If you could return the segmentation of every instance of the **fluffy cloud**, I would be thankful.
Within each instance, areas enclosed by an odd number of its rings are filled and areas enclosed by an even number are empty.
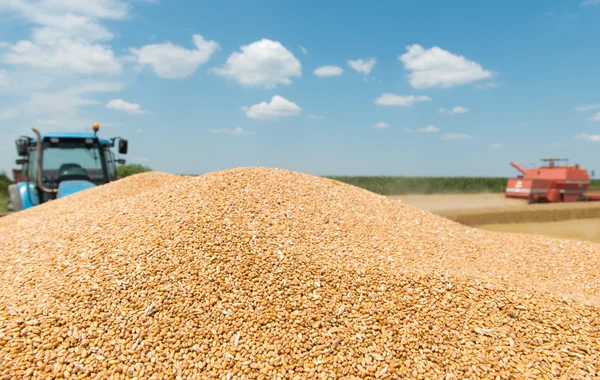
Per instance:
[[[37,25],[44,26],[47,31],[54,30],[54,35],[73,36],[88,41],[111,39],[113,35],[103,26],[99,24],[99,20],[105,19],[110,20],[125,20],[128,16],[130,6],[121,0],[89,0],[83,1],[61,0],[41,0],[37,1],[25,0],[12,0],[10,1],[0,1],[0,10],[17,13],[27,20]]]
[[[115,82],[88,82],[80,85],[53,92],[34,92],[30,94],[29,99],[25,102],[3,110],[1,116],[14,118],[19,117],[27,121],[28,124],[32,123],[50,126],[54,129],[63,129],[82,130],[82,128],[89,129],[95,120],[82,120],[77,117],[77,109],[80,107],[100,104],[100,102],[93,98],[93,94],[117,92],[123,90],[123,85]],[[111,125],[114,123],[108,123],[104,122],[100,125]],[[27,128],[27,132],[31,129]],[[15,129],[14,133],[18,133]]]
[[[9,81],[7,72],[4,70],[0,69],[0,89],[5,88],[3,87],[8,87]]]
[[[322,66],[315,69],[313,73],[317,76],[322,77],[339,76],[342,75],[344,70],[340,67],[336,66]]]
[[[576,106],[575,109],[577,111],[583,112],[598,109],[600,109],[600,104],[590,104],[588,105],[584,105]]]
[[[21,111],[17,108],[13,107],[10,108],[0,109],[0,121],[5,120],[13,119],[19,116]]]
[[[348,60],[348,65],[354,70],[360,73],[367,74],[371,72],[377,61],[375,58],[371,58],[367,60],[366,61],[362,59],[352,60]]]
[[[242,110],[246,111],[246,115],[248,118],[260,120],[276,120],[283,117],[298,116],[302,109],[294,103],[278,95],[274,95],[269,103],[263,102],[253,105],[250,107],[242,107]]]
[[[127,19],[129,7],[125,2],[117,0],[91,0],[83,2],[68,0],[42,0],[36,1],[20,0],[0,1],[0,11],[15,13],[37,26],[32,29],[31,39],[19,41],[13,45],[9,45],[9,50],[2,56],[2,63],[62,71],[67,70],[80,74],[114,74],[121,71],[122,65],[109,46],[98,44],[97,41],[110,40],[114,35],[99,23],[101,19],[122,20]]]
[[[489,88],[495,88],[502,85],[494,80],[491,81],[487,82],[487,83],[475,85],[477,86],[475,87],[481,90],[485,90]]]
[[[460,114],[469,112],[469,109],[461,106],[456,106],[449,110],[442,108],[440,110],[441,113],[445,114],[449,114],[451,115],[456,114]]]
[[[590,118],[591,121],[600,121],[600,112],[597,113]]]
[[[147,45],[140,48],[133,48],[129,50],[136,56],[138,64],[143,66],[150,65],[158,76],[169,79],[180,78],[185,78],[194,74],[200,65],[209,61],[212,55],[220,48],[218,43],[204,39],[202,35],[194,34],[193,39],[196,49],[187,49],[181,46],[173,44],[169,42],[160,44]]]
[[[224,65],[210,70],[220,76],[234,79],[243,86],[252,87],[260,87],[270,89],[274,88],[278,85],[291,85],[293,77],[301,77],[301,65],[298,59],[287,49],[279,42],[266,39],[262,39],[253,43],[241,47],[241,52],[235,52],[231,54]]]
[[[427,127],[416,129],[416,132],[425,133],[436,133],[440,131],[440,128],[436,127],[432,125],[428,125]]]
[[[600,135],[591,135],[583,133],[584,134],[580,134],[575,137],[576,139],[588,142],[600,143]]]
[[[106,106],[107,109],[111,109],[132,114],[142,114],[147,112],[142,109],[139,104],[132,103],[119,99],[115,99],[108,102]]]
[[[112,50],[108,47],[67,38],[50,43],[52,44],[41,43],[34,39],[34,41],[20,41],[10,47],[10,51],[4,55],[2,60],[4,63],[16,65],[26,65],[39,68],[61,70],[68,69],[76,73],[83,74],[115,74],[121,71],[122,65],[115,57]]]
[[[223,129],[209,129],[209,132],[215,134],[228,134],[237,136],[248,135],[254,135],[254,132],[249,132],[244,130],[243,128],[238,127],[234,129],[221,128]]]
[[[503,149],[503,144],[495,143],[497,144],[493,144],[489,146],[489,149],[495,151]]]
[[[475,138],[473,137],[475,136],[466,134],[458,133],[449,133],[442,136],[442,139],[447,140],[455,141],[462,140],[469,140]]]
[[[385,129],[389,128],[389,125],[387,123],[383,122],[378,122],[371,126],[375,129]]]
[[[411,71],[409,77],[409,81],[412,86],[419,89],[438,87],[446,88],[465,84],[483,79],[490,78],[492,73],[482,68],[480,64],[469,60],[462,56],[455,55],[438,47],[434,47],[426,50],[421,45],[412,45],[407,47],[407,52],[397,58],[403,63],[405,68]]]
[[[325,116],[318,115],[314,115],[310,114],[309,116],[308,114],[308,118],[314,120],[321,120],[325,119]]]
[[[68,114],[73,113],[77,107],[89,105],[95,105],[100,103],[89,97],[88,94],[101,93],[106,93],[117,92],[123,89],[123,85],[119,83],[109,82],[91,82],[74,87],[68,88],[59,92],[50,93],[44,92],[39,92],[32,94],[27,106],[33,112],[41,114],[49,114],[60,115],[61,113]]]
[[[416,96],[412,95],[408,96],[403,96],[391,93],[383,93],[375,100],[375,104],[385,106],[399,106],[408,107],[417,102],[431,101],[432,99],[427,96]]]

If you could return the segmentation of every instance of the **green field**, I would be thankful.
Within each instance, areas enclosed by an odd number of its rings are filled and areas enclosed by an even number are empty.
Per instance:
[[[2,213],[6,212],[7,205],[8,201],[8,191],[7,193],[8,185],[12,182],[5,173],[0,173],[0,213]]]
[[[365,176],[327,176],[332,179],[366,189],[373,192],[383,195],[428,194],[476,193],[495,192],[500,192],[500,189],[506,185],[507,178],[450,177],[417,177]]]
[[[341,182],[357,186],[382,195],[433,194],[443,194],[496,193],[502,191],[506,185],[508,178],[498,177],[403,177],[381,176],[328,176],[327,178],[335,179]],[[600,188],[600,180],[592,180],[591,188]]]

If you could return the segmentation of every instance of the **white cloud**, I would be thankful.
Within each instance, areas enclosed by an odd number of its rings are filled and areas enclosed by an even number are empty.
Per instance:
[[[76,86],[67,88],[57,92],[33,92],[27,101],[11,108],[6,112],[14,116],[31,117],[35,117],[44,124],[51,125],[59,125],[66,128],[71,127],[82,128],[82,122],[76,118],[76,110],[80,107],[101,104],[98,101],[90,97],[91,94],[117,92],[123,89],[123,84],[112,82],[89,82]]]
[[[14,107],[12,107],[8,108],[0,109],[0,120],[7,120],[16,118],[20,115],[20,111],[19,109]]]
[[[591,121],[600,121],[600,112],[597,113],[590,118]]]
[[[342,75],[344,70],[340,67],[336,66],[322,66],[315,69],[313,73],[317,76],[322,77],[339,76]]]
[[[600,104],[590,104],[588,105],[584,105],[576,106],[575,109],[577,111],[583,112],[598,109],[600,109]]]
[[[8,87],[9,81],[7,72],[4,70],[0,69],[0,89],[5,88],[3,87]]]
[[[74,14],[94,18],[102,18],[116,20],[122,20],[126,18],[130,7],[126,2],[119,0],[86,0],[85,2],[74,0],[39,0],[35,1],[27,0],[12,0],[1,3],[4,6],[18,11],[27,17],[33,20],[43,19],[46,15],[65,14]]]
[[[379,105],[388,106],[399,106],[408,107],[417,102],[431,101],[432,99],[427,96],[413,96],[415,95],[405,96],[398,95],[391,93],[383,93],[375,100],[375,104]]]
[[[38,119],[37,121],[36,119],[36,124],[43,125],[59,125],[60,123],[59,121],[52,119]]]
[[[438,87],[446,88],[454,86],[462,85],[483,79],[490,78],[492,73],[482,68],[480,64],[469,60],[462,56],[455,55],[438,47],[434,47],[430,49],[426,50],[419,45],[412,45],[407,47],[408,52],[398,57],[406,69],[411,71],[409,77],[409,81],[412,86],[419,89]]]
[[[502,84],[500,83],[499,83],[494,80],[481,84],[477,84],[475,87],[481,90],[485,90],[489,88],[495,88],[500,86]]]
[[[141,134],[143,130],[142,128],[138,128],[135,130],[136,134]]]
[[[35,25],[31,32],[31,38],[8,45],[8,50],[2,57],[2,63],[45,69],[52,69],[58,72],[70,71],[80,74],[116,74],[122,70],[122,63],[115,56],[110,46],[100,44],[96,42],[109,40],[114,36],[107,28],[100,24],[101,19],[124,20],[128,17],[129,5],[119,0],[89,0],[85,1],[63,0],[8,0],[0,1],[0,12],[9,12],[20,16],[26,21]]]
[[[377,61],[375,58],[371,58],[367,60],[366,61],[362,59],[352,60],[348,60],[348,65],[354,70],[360,73],[367,74],[371,72]]]
[[[228,134],[237,136],[248,135],[253,135],[256,133],[246,131],[242,128],[238,127],[234,129],[228,129],[224,128],[220,129],[209,129],[209,132],[215,134]]]
[[[309,119],[316,120],[321,120],[325,119],[325,116],[318,115],[314,115],[310,114],[308,116]]]
[[[446,114],[454,115],[455,114],[460,114],[469,112],[469,109],[461,106],[456,106],[449,110],[442,108],[440,110],[441,113]]]
[[[84,1],[64,0],[41,0],[37,1],[25,0],[0,1],[0,10],[12,12],[20,15],[26,20],[35,24],[43,26],[48,30],[53,30],[54,35],[70,36],[88,41],[92,41],[112,38],[112,34],[97,21],[102,19],[115,20],[124,20],[128,17],[130,6],[125,2],[118,0],[88,0]]]
[[[389,125],[387,123],[383,122],[378,122],[371,126],[375,129],[385,129],[389,128]]]
[[[122,65],[115,57],[112,50],[108,47],[103,45],[93,44],[68,38],[65,38],[51,43],[45,43],[34,39],[34,41],[20,41],[10,47],[9,52],[4,55],[2,60],[4,63],[16,65],[27,65],[32,67],[48,69],[63,70],[68,69],[76,73],[83,74],[115,74],[121,71]]]
[[[588,142],[600,143],[600,135],[591,135],[583,133],[578,135],[574,138]]]
[[[301,65],[298,59],[287,49],[279,42],[266,39],[262,39],[253,43],[241,47],[241,52],[235,52],[231,54],[223,66],[210,70],[218,75],[236,80],[239,84],[249,87],[260,87],[268,89],[275,88],[278,84],[289,85],[292,83],[292,77],[301,77]]]
[[[105,82],[91,82],[79,86],[68,88],[62,91],[54,93],[44,93],[40,92],[32,94],[31,98],[27,104],[33,112],[42,113],[46,112],[55,114],[60,112],[68,113],[73,112],[75,108],[88,105],[95,105],[100,103],[86,96],[88,94],[117,92],[123,89],[123,85],[119,83]]]
[[[139,104],[132,103],[119,99],[113,99],[107,103],[106,108],[128,113],[133,114],[143,114],[147,112],[142,109]]]
[[[503,144],[496,143],[489,146],[490,151],[491,150],[495,151],[503,149]]]
[[[307,49],[303,48],[305,47],[300,46],[300,48],[301,52],[305,55],[309,54],[308,53]]]
[[[584,0],[582,3],[582,5],[595,5],[600,4],[600,0]]]
[[[4,48],[9,46],[10,44],[6,42],[2,41],[0,41],[0,48]]]
[[[440,128],[436,127],[432,125],[428,125],[427,127],[416,129],[416,132],[425,133],[436,133],[440,131]]]
[[[196,49],[187,49],[181,46],[173,44],[169,42],[160,44],[147,45],[140,48],[131,48],[130,50],[136,57],[139,64],[143,66],[150,65],[158,76],[169,79],[178,78],[185,78],[190,76],[195,73],[199,66],[209,61],[213,54],[220,49],[219,44],[214,41],[208,41],[200,35],[194,34],[193,39]]]
[[[404,130],[405,133],[410,133],[408,134],[413,133],[412,129],[407,129],[409,128],[405,129]]]
[[[296,116],[300,114],[301,108],[294,103],[278,95],[274,95],[269,103],[263,102],[253,105],[250,107],[242,107],[242,110],[246,111],[246,117],[259,120],[275,120],[284,117]]]
[[[475,138],[473,137],[475,136],[466,134],[458,133],[449,133],[442,136],[442,139],[447,140],[457,141],[460,140],[469,140]]]

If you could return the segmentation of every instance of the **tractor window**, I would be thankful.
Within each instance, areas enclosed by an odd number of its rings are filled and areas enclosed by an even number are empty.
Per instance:
[[[98,184],[107,182],[104,172],[103,156],[100,148],[97,142],[87,145],[84,139],[61,139],[58,143],[52,144],[45,141],[43,151],[43,160],[42,165],[44,173],[44,179],[51,182],[57,181],[61,168],[72,167],[80,167],[85,170],[92,181]]]
[[[107,163],[107,167],[110,181],[114,181],[116,179],[117,171],[117,166],[115,157],[113,152],[107,147],[106,149],[105,147],[105,155]]]
[[[36,182],[37,180],[37,152],[34,148],[29,151],[28,162],[26,165],[27,170],[24,170],[24,175],[28,176],[30,181]]]

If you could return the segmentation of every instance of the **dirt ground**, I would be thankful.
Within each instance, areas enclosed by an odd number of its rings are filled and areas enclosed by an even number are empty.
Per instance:
[[[454,194],[432,195],[404,195],[390,196],[390,198],[395,199],[425,210],[433,212],[440,211],[473,209],[494,207],[523,206],[526,202],[516,199],[507,199],[504,194],[496,193],[487,193],[483,194]]]
[[[586,240],[600,243],[600,219],[580,219],[576,220],[568,220],[556,222],[534,223],[500,224],[492,224],[477,226],[478,229],[501,232],[520,233],[543,235],[569,239],[582,240]]]
[[[509,199],[505,198],[504,194],[452,194],[448,195],[414,195],[392,196],[389,197],[411,205],[475,227],[480,229],[501,232],[536,234],[569,239],[593,241],[600,243],[600,202],[587,202],[535,205],[529,205],[521,200]]]

